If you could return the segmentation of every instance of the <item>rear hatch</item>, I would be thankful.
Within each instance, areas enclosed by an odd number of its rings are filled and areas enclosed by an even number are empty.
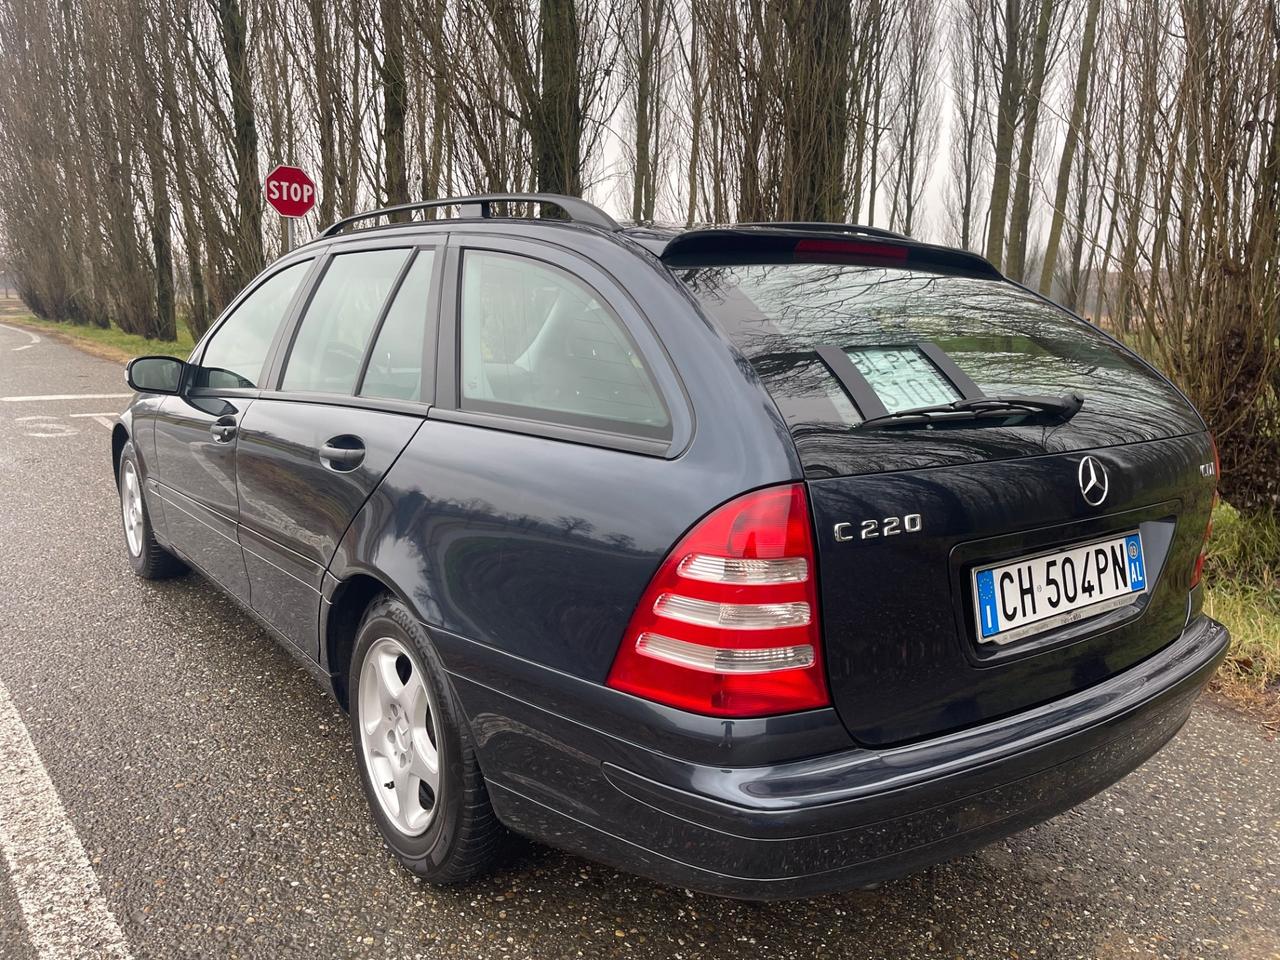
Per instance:
[[[834,704],[851,734],[869,746],[906,742],[1010,714],[1092,685],[1148,657],[1175,639],[1188,618],[1190,576],[1202,543],[1214,486],[1211,442],[1197,413],[1167,381],[1095,328],[997,276],[983,260],[892,241],[807,240],[783,235],[732,248],[684,243],[663,257],[751,365],[787,421],[806,475],[816,532],[826,668]],[[1078,411],[891,420],[893,413],[982,397],[1072,397],[1084,398]]]

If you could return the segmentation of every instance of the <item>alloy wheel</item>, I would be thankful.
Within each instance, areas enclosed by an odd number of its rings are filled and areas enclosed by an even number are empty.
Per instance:
[[[131,554],[136,557],[142,555],[144,531],[144,515],[141,490],[136,470],[133,463],[127,459],[122,462],[120,485],[122,518],[128,546]]]
[[[360,672],[359,705],[360,742],[365,765],[383,813],[398,831],[410,837],[422,834],[430,824],[439,801],[440,776],[439,739],[436,703],[417,660],[400,640],[382,636],[369,647]]]

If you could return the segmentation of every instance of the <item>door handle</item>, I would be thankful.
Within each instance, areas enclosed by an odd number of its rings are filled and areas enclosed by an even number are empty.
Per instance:
[[[367,451],[360,438],[351,436],[334,437],[319,448],[319,459],[329,468],[336,471],[350,471],[355,469],[363,462]]]
[[[237,425],[233,417],[222,417],[217,420],[211,425],[210,430],[212,436],[215,442],[224,443],[229,443],[235,438],[237,431]]]

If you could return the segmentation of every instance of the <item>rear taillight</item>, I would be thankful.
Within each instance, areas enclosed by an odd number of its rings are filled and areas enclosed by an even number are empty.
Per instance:
[[[1207,558],[1208,546],[1211,537],[1213,525],[1212,515],[1219,499],[1218,491],[1215,489],[1211,502],[1210,516],[1204,532],[1200,551],[1195,562],[1189,586],[1193,590],[1200,583]],[[1213,465],[1213,474],[1216,485],[1219,481],[1220,471],[1220,460],[1216,442],[1211,438],[1214,456]]]
[[[1216,490],[1212,496],[1210,515],[1204,532],[1200,551],[1195,561],[1189,586],[1192,590],[1200,583],[1207,558],[1208,546],[1211,536],[1213,527],[1212,512],[1218,502],[1218,495]]]
[[[721,506],[698,523],[673,549],[649,584],[631,620],[607,681],[610,687],[685,710],[717,716],[754,717],[810,709],[830,704],[821,659],[813,540],[804,486],[795,484],[752,492]]]

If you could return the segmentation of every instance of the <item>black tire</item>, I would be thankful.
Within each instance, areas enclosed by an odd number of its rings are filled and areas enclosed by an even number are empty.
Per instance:
[[[136,575],[149,580],[167,579],[185,573],[188,568],[184,563],[159,544],[154,535],[142,490],[142,474],[133,445],[130,440],[123,447],[117,469],[117,485],[121,503],[121,522],[125,540],[126,554]],[[130,469],[139,491],[138,508],[141,516],[137,531],[137,550],[130,539],[125,507],[126,487],[126,474]]]
[[[389,848],[404,867],[433,884],[461,883],[488,873],[498,860],[509,837],[491,807],[467,723],[447,679],[440,659],[424,630],[401,601],[389,595],[381,595],[367,609],[357,635],[348,676],[350,730],[360,778],[372,816]],[[418,670],[429,688],[436,710],[440,780],[429,825],[418,835],[404,834],[383,811],[366,757],[360,729],[361,673],[371,646],[386,636],[399,641],[412,654],[410,670]]]

